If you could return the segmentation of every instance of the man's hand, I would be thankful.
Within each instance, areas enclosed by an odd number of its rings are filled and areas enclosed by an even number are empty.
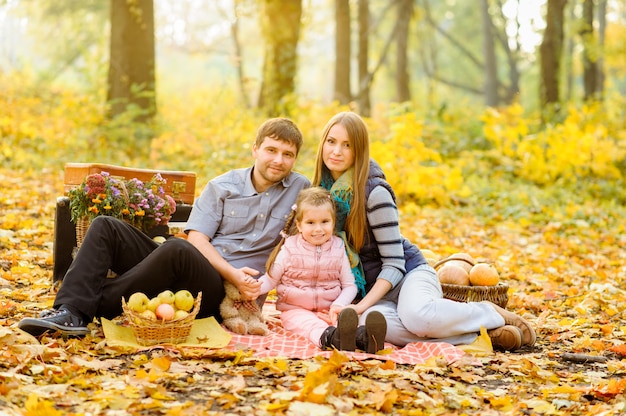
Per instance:
[[[238,270],[238,282],[233,282],[241,294],[244,300],[254,300],[259,296],[261,284],[258,280],[253,277],[260,273],[256,270],[252,269],[248,267],[244,267]]]

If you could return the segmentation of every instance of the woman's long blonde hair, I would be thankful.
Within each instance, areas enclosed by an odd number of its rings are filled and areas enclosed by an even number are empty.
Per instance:
[[[350,206],[350,212],[346,220],[344,227],[349,242],[357,252],[361,249],[365,241],[367,220],[366,219],[366,208],[365,191],[369,173],[370,158],[369,153],[369,136],[366,124],[360,116],[352,112],[341,112],[332,117],[325,126],[318,148],[312,186],[320,186],[323,172],[330,174],[323,161],[323,147],[331,128],[337,124],[342,125],[347,131],[349,143],[354,155],[353,197]]]
[[[335,206],[328,190],[321,187],[313,186],[315,187],[306,188],[300,191],[291,212],[281,233],[281,240],[272,251],[266,263],[266,272],[269,274],[278,254],[284,243],[286,238],[297,233],[296,222],[302,220],[304,213],[303,205],[318,207],[327,205],[332,216],[333,224],[333,229],[336,221],[335,212]]]

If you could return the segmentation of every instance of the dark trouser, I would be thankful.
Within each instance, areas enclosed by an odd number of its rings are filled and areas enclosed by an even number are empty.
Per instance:
[[[202,301],[198,317],[214,316],[220,323],[219,305],[225,296],[221,277],[205,257],[192,245],[184,239],[172,238],[160,245],[134,227],[122,221],[110,217],[102,216],[93,220],[74,260],[63,280],[54,303],[55,308],[63,304],[69,305],[80,311],[90,319],[97,317],[114,318],[122,313],[121,300],[123,296],[127,300],[132,293],[142,291],[151,299],[167,288],[175,292],[181,289],[188,289],[194,296],[202,290]],[[112,278],[106,278],[109,268],[119,276]]]

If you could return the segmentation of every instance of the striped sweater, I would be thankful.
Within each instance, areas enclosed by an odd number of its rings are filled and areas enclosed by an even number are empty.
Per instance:
[[[359,253],[364,268],[367,292],[379,277],[386,280],[395,288],[404,278],[407,272],[422,264],[428,263],[416,246],[402,236],[400,231],[398,211],[394,194],[390,185],[386,182],[384,174],[378,164],[372,160],[370,164],[370,175],[366,189],[366,203],[368,230],[366,241]]]

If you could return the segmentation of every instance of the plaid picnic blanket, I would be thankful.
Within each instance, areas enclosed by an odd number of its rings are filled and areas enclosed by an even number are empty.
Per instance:
[[[258,358],[279,357],[303,359],[307,359],[317,356],[330,357],[333,351],[324,351],[305,338],[287,331],[281,326],[280,318],[276,316],[265,316],[270,332],[267,336],[241,335],[229,332],[233,337],[225,350],[240,350],[249,349],[253,351],[253,356]],[[386,343],[382,354],[370,354],[362,352],[343,352],[350,358],[356,360],[377,359],[385,361],[389,360],[399,364],[422,364],[435,357],[440,357],[451,363],[461,358],[466,352],[448,343],[436,342],[415,342],[400,348]]]

